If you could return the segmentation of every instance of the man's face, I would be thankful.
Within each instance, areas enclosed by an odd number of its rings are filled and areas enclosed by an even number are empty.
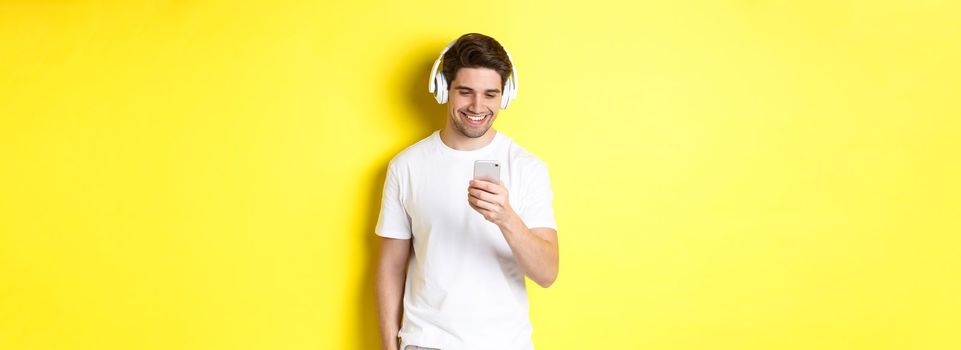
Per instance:
[[[448,105],[449,123],[460,133],[471,138],[481,137],[489,130],[498,112],[502,97],[502,88],[500,75],[492,69],[486,68],[460,68],[456,74],[455,79],[451,82],[448,98]]]

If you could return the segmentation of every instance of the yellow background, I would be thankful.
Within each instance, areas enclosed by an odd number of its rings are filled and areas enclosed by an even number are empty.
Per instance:
[[[553,184],[561,250],[561,273],[549,290],[528,283],[537,349],[961,349],[961,185],[961,25],[961,5],[951,1],[631,1],[337,2],[315,1],[56,1],[0,0],[0,349],[374,349],[379,343],[372,288],[377,242],[373,233],[386,164],[394,154],[442,125],[445,111],[426,92],[428,70],[443,44],[466,32],[489,33],[510,49],[519,70],[519,97],[494,125],[548,163]]]

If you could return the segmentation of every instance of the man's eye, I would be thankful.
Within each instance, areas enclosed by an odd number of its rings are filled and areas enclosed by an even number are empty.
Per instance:
[[[492,94],[490,94],[485,95],[489,98],[493,98],[496,96]]]
[[[465,96],[467,96],[471,93],[464,91],[460,91],[460,95]]]

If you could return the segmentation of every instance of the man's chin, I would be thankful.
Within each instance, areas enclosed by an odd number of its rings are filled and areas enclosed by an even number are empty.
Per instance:
[[[462,135],[471,138],[478,138],[484,136],[490,128],[490,125],[487,125],[474,127],[462,125],[458,125],[458,129]]]

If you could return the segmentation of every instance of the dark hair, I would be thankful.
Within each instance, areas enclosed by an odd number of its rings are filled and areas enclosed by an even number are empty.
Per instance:
[[[494,38],[478,33],[469,33],[461,36],[457,40],[443,56],[443,73],[449,84],[453,81],[459,68],[488,68],[497,72],[501,78],[501,86],[503,86],[512,70],[512,64],[503,47]]]

